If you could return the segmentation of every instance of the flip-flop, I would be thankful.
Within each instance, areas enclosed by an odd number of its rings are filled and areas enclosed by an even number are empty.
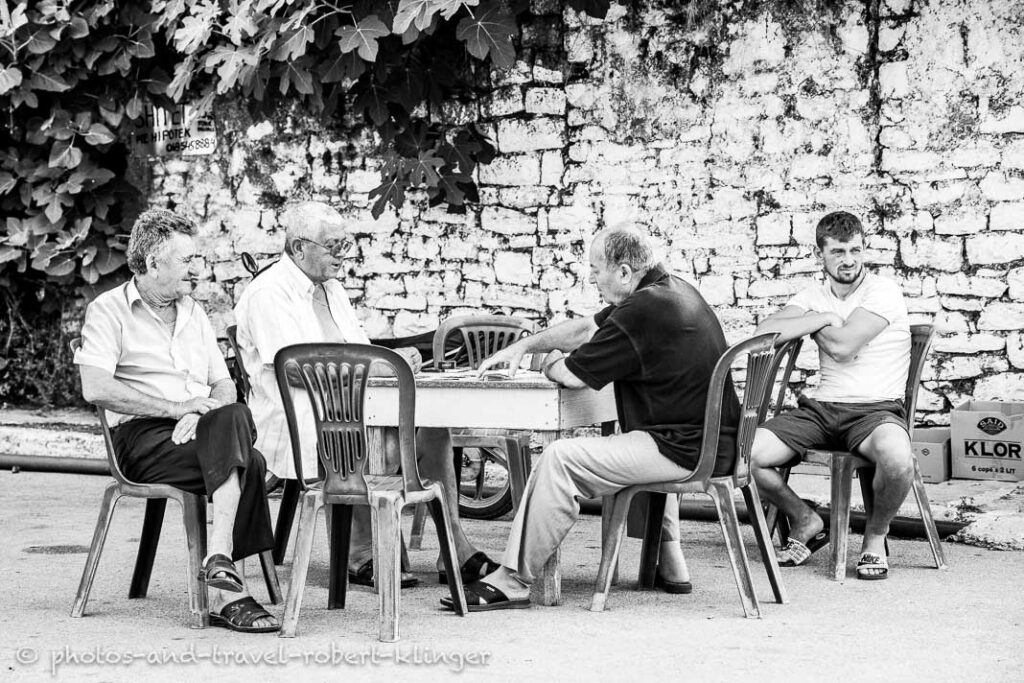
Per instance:
[[[829,532],[824,530],[813,537],[805,544],[795,539],[790,538],[785,545],[777,553],[779,567],[793,567],[802,565],[810,558],[812,554],[829,543]]]
[[[473,555],[464,562],[460,568],[460,573],[462,578],[463,584],[469,584],[477,581],[496,571],[501,566],[481,551]],[[438,570],[438,580],[439,584],[445,585],[449,584],[446,570]]]
[[[210,555],[198,573],[198,579],[205,582],[208,587],[233,592],[242,592],[244,588],[241,576],[229,557],[220,553]]]
[[[511,600],[499,589],[480,580],[464,587],[468,611],[473,612],[529,608],[531,604],[529,598]],[[440,599],[442,605],[448,609],[454,610],[454,602],[449,596]]]
[[[861,555],[857,565],[857,578],[861,580],[884,580],[888,578],[889,565],[886,558],[876,554],[866,552]]]
[[[368,560],[355,571],[348,570],[348,580],[350,584],[370,587],[374,587],[374,573],[373,560]],[[412,576],[403,576],[401,579],[401,589],[411,588],[417,586],[420,582],[419,578]]]
[[[210,613],[209,617],[211,626],[219,626],[242,633],[265,633],[278,631],[281,627],[279,623],[271,626],[253,626],[254,622],[263,617],[274,617],[250,596],[226,604],[219,613]]]

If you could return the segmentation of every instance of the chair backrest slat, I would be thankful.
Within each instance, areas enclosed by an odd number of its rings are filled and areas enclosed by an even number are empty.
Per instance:
[[[130,486],[138,484],[128,479],[122,470],[115,454],[111,431],[105,415],[105,410],[99,405],[94,406],[100,423],[104,441],[108,464],[111,474],[118,483]],[[81,338],[73,338],[70,342],[70,348],[73,356],[81,347]]]
[[[478,316],[455,316],[443,321],[433,337],[433,357],[436,368],[438,362],[446,360],[455,360],[458,365],[476,369],[484,359],[505,348],[535,329],[533,323],[519,318],[493,315],[482,315]]]
[[[244,364],[237,339],[237,325],[231,325],[226,328],[226,334],[229,345],[233,353],[237,371],[236,377],[241,389],[240,393],[246,400],[250,396],[252,390],[250,377]]]
[[[782,411],[791,376],[798,356],[803,344],[803,338],[799,337],[779,344],[775,352],[770,371],[770,375],[773,379],[773,385],[778,383],[778,389],[773,406],[771,402],[772,396],[772,387],[768,387],[759,417],[759,421],[764,422],[769,416],[769,410],[772,417],[778,416]]]
[[[911,325],[911,353],[904,403],[906,410],[908,431],[912,440],[916,419],[916,407],[918,391],[925,361],[933,338],[934,327],[930,324]]]
[[[722,407],[725,388],[730,381],[731,367],[740,355],[747,355],[743,396],[740,405],[740,419],[736,439],[736,457],[732,476],[737,486],[744,486],[749,479],[749,465],[753,439],[774,374],[774,342],[778,335],[771,333],[756,336],[742,341],[728,348],[721,356],[714,369],[709,386],[705,411],[700,459],[698,465],[690,479],[694,481],[705,481],[712,476],[716,461],[721,432]]]
[[[281,349],[275,357],[275,372],[285,410],[298,481],[303,482],[301,439],[293,399],[292,388],[303,389],[312,407],[317,439],[317,452],[324,479],[324,494],[349,495],[366,493],[365,475],[369,456],[365,420],[365,399],[371,366],[377,361],[391,368],[398,381],[399,421],[399,449],[406,492],[423,490],[416,463],[414,430],[415,400],[415,381],[408,363],[394,351],[373,345],[320,343],[292,345]]]

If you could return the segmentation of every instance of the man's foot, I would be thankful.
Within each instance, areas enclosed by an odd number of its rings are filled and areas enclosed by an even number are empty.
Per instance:
[[[472,612],[490,611],[510,609],[521,609],[530,607],[529,593],[528,588],[525,595],[520,597],[511,597],[498,588],[484,581],[480,580],[465,586],[464,589],[468,610]],[[443,597],[440,601],[446,608],[454,610],[454,601],[449,597]]]
[[[208,556],[199,572],[198,578],[206,583],[209,588],[238,593],[243,592],[244,587],[242,578],[229,556],[221,553],[215,553]]]
[[[669,594],[688,594],[692,593],[693,587],[687,574],[685,580],[673,579],[666,578],[660,564],[657,569],[654,583],[654,587],[660,589]]]
[[[461,565],[460,570],[463,584],[468,584],[477,581],[498,570],[501,566],[482,552],[475,552]],[[443,585],[448,585],[448,576],[442,565],[438,570],[438,582]]]
[[[217,609],[212,609],[209,616],[211,625],[224,627],[235,631],[247,633],[264,633],[278,631],[280,628],[280,624],[276,617],[269,613],[250,596],[246,596],[224,604]]]
[[[678,540],[661,541],[658,565],[656,571],[656,576],[660,577],[664,582],[669,583],[685,584],[690,582],[690,577],[687,565]]]
[[[791,537],[787,542],[776,554],[779,566],[784,567],[793,567],[803,565],[815,552],[829,544],[829,535],[827,531],[821,531],[805,544]]]
[[[810,541],[820,534],[824,528],[824,523],[821,517],[812,509],[806,506],[799,517],[789,519],[790,525],[789,538],[794,539],[807,546]]]
[[[366,561],[357,567],[348,569],[348,579],[350,584],[370,587],[374,587],[374,568],[372,559]],[[401,572],[401,588],[411,588],[419,585],[419,579],[408,572]]]
[[[888,573],[889,569],[887,559],[885,556],[868,552],[864,552],[860,557],[857,567],[857,578],[863,580],[883,580],[888,578]]]

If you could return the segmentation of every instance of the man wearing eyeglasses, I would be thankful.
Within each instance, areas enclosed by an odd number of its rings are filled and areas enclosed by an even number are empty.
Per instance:
[[[338,275],[355,243],[345,230],[343,216],[322,202],[304,202],[287,209],[280,218],[287,231],[282,258],[249,283],[235,307],[238,340],[244,365],[253,375],[250,408],[258,429],[257,446],[266,458],[268,471],[283,479],[297,479],[286,419],[274,372],[274,357],[281,348],[294,344],[325,342],[370,344]],[[417,450],[422,476],[443,484],[453,523],[453,534],[464,578],[474,580],[499,566],[469,542],[458,521],[458,501],[450,433],[447,429],[417,429]],[[371,540],[368,509],[359,506],[354,513],[348,580],[359,585],[372,585],[373,577]],[[311,407],[304,395],[295,401],[302,455],[302,476],[308,480],[317,477],[316,431]],[[400,348],[395,350],[407,360],[415,373],[423,362],[415,348]],[[402,587],[410,587],[419,581],[410,575],[403,575]]]

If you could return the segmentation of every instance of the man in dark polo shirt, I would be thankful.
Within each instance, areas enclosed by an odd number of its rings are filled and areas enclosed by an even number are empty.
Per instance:
[[[548,378],[567,387],[600,389],[613,381],[621,433],[603,437],[563,439],[549,445],[531,474],[499,569],[465,588],[470,611],[528,607],[530,584],[575,522],[579,513],[578,497],[602,497],[632,485],[683,478],[697,465],[706,397],[714,366],[727,347],[720,323],[698,291],[657,264],[649,238],[635,229],[607,229],[596,234],[590,249],[590,279],[610,305],[592,317],[566,321],[522,340],[484,361],[479,372],[507,363],[513,375],[525,353],[549,353],[543,368]],[[677,504],[666,506],[658,583],[670,592],[690,592],[689,578],[679,542]],[[739,404],[731,384],[727,386],[722,422],[724,431],[734,433],[739,420]],[[721,442],[715,473],[727,473],[734,457],[735,440],[726,436]]]

